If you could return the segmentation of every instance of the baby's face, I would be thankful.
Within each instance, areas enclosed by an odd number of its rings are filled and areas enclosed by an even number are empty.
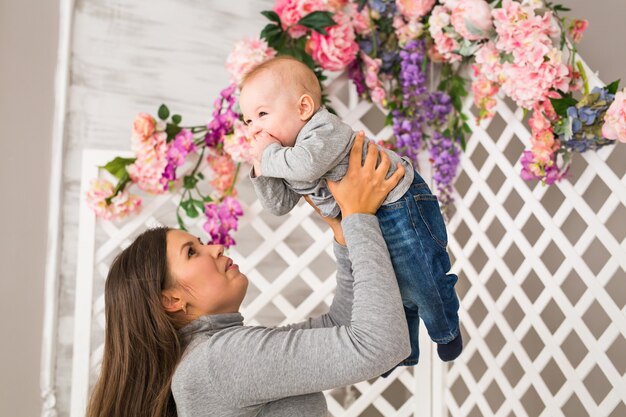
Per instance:
[[[266,135],[277,140],[284,146],[293,147],[296,137],[307,121],[301,119],[298,110],[298,97],[290,91],[287,86],[279,84],[269,71],[258,75],[244,85],[240,95],[240,107],[242,111],[244,120],[252,137],[256,138],[262,135]]]

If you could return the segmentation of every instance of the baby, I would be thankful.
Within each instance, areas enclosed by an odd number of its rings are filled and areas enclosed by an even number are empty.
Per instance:
[[[285,215],[297,204],[301,196],[308,196],[324,216],[338,217],[340,210],[326,184],[326,180],[338,181],[345,175],[355,132],[321,105],[321,87],[313,71],[307,66],[291,57],[281,56],[263,63],[250,72],[241,83],[240,107],[252,138],[254,163],[250,176],[262,206],[276,215]],[[402,297],[410,333],[412,350],[411,355],[399,365],[416,365],[419,357],[418,335],[419,319],[423,320],[442,360],[451,361],[461,353],[463,347],[459,325],[458,313],[459,303],[454,287],[458,276],[448,273],[451,265],[447,250],[447,233],[437,200],[421,177],[413,169],[410,161],[387,149],[382,149],[389,157],[391,165],[388,175],[394,173],[399,162],[405,167],[405,176],[390,193],[376,214],[391,257]]]

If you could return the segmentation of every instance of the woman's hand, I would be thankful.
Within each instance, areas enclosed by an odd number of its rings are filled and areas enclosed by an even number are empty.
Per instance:
[[[341,210],[343,219],[354,213],[374,214],[378,209],[388,194],[398,183],[403,176],[405,170],[401,163],[398,163],[397,169],[389,178],[385,179],[390,166],[390,161],[385,152],[380,152],[376,144],[372,143],[368,147],[366,157],[362,166],[361,162],[364,139],[364,132],[359,132],[356,137],[350,153],[348,169],[344,178],[337,182],[327,181],[329,188]],[[380,154],[380,162],[377,168],[375,165]]]
[[[320,210],[312,201],[309,196],[304,196],[304,198],[313,208],[322,219],[326,223],[327,223],[333,232],[335,240],[341,245],[345,246],[346,244],[343,233],[343,230],[341,226],[341,217],[334,218],[330,217],[326,217],[322,215]]]

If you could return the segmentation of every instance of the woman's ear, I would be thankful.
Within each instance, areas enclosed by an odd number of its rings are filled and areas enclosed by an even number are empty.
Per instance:
[[[179,291],[174,288],[170,288],[161,291],[161,298],[162,304],[166,312],[173,313],[183,310],[184,311],[186,306],[184,301],[180,297]]]
[[[311,118],[315,112],[315,103],[312,97],[308,94],[303,94],[298,101],[298,110],[300,118],[303,121],[307,120]]]

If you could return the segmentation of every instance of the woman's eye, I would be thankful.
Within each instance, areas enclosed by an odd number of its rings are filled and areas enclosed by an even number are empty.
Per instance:
[[[194,249],[190,245],[188,252],[188,257],[190,257],[196,253]]]
[[[259,117],[263,117],[264,116],[268,114],[265,112],[260,112],[259,115]]]

